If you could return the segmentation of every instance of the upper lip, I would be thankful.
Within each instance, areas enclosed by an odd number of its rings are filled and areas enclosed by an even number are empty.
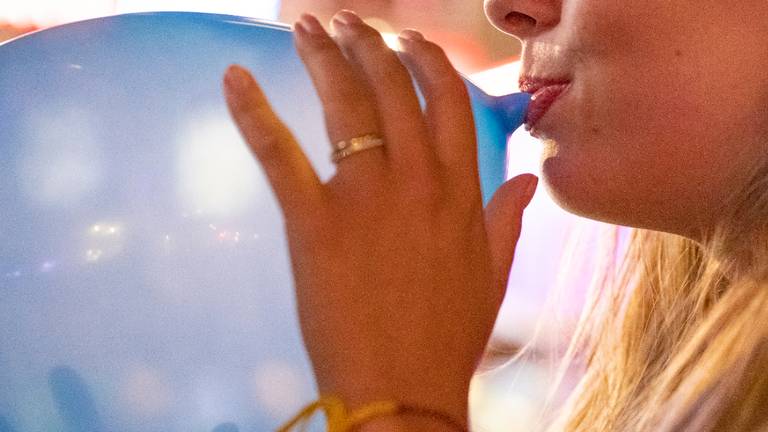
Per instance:
[[[523,92],[532,94],[544,87],[555,85],[566,84],[571,82],[571,80],[567,78],[543,77],[538,77],[527,75],[521,75],[519,79],[519,89]]]

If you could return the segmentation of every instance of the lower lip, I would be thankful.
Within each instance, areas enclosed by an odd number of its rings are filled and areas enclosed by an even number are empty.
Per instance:
[[[564,84],[559,84],[542,87],[532,95],[526,116],[525,123],[525,129],[528,131],[532,131],[539,120],[543,117],[553,104],[565,91],[570,85],[570,83],[562,83]]]

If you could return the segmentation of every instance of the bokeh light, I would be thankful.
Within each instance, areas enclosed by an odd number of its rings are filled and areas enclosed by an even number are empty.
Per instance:
[[[23,184],[28,199],[43,207],[61,207],[74,204],[89,194],[96,192],[102,185],[106,173],[101,160],[103,159],[94,121],[86,112],[73,103],[68,106],[53,107],[36,109],[33,116],[27,119],[25,130],[28,136],[25,141],[33,144],[24,149],[17,167],[19,178],[28,179]]]
[[[180,135],[177,142],[178,154],[178,190],[183,208],[210,215],[238,215],[252,203],[262,198],[268,189],[266,178],[258,175],[253,166],[256,162],[247,149],[232,122],[226,117],[219,115],[193,116]],[[223,234],[222,240],[228,239],[229,235]]]

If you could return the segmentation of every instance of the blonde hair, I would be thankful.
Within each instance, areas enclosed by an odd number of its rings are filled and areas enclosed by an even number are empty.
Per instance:
[[[642,229],[631,229],[627,248],[619,248],[619,227],[614,227],[609,248],[602,256],[609,257],[596,274],[583,311],[560,368],[559,385],[566,370],[583,365],[581,378],[547,429],[554,432],[659,431],[737,431],[768,430],[768,282],[765,276],[768,271],[768,165],[761,165],[749,172],[743,190],[738,190],[724,203],[721,223],[700,243],[678,235]]]

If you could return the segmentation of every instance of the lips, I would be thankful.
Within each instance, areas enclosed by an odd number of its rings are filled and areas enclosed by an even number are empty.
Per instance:
[[[524,77],[520,79],[519,87],[522,92],[532,93],[531,100],[525,120],[525,127],[527,131],[532,131],[536,124],[545,114],[562,93],[568,88],[571,83],[569,80],[559,79],[544,79],[529,77]]]

